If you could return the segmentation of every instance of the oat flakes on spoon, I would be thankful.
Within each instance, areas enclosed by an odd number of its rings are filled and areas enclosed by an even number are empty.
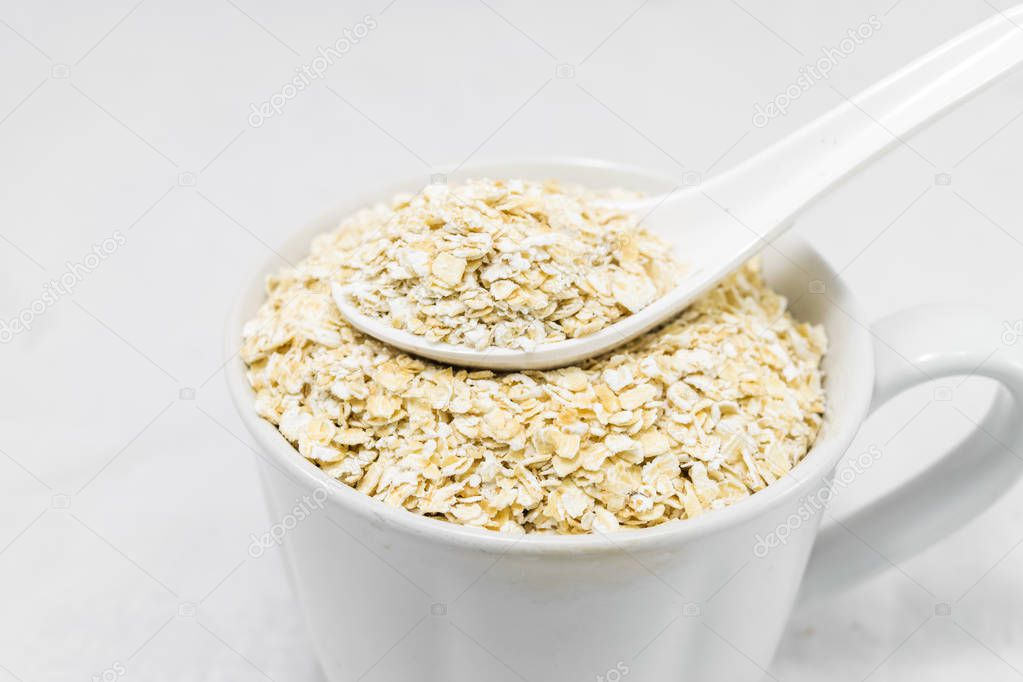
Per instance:
[[[638,195],[621,191],[600,192],[553,182],[475,180],[454,186],[434,185],[391,206],[394,214],[382,227],[364,234],[349,266],[357,273],[347,285],[332,284],[333,298],[348,318],[363,316],[434,344],[449,344],[484,351],[491,348],[531,351],[540,345],[589,336],[642,309],[676,285],[683,270],[672,255],[671,246],[639,225],[635,213],[615,207],[641,199]]]

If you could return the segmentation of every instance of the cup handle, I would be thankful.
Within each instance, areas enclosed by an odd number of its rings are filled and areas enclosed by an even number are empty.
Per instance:
[[[1023,475],[1023,360],[1018,353],[993,353],[1004,345],[1015,345],[1015,337],[1005,339],[1004,324],[987,312],[970,307],[932,305],[915,307],[884,318],[873,326],[876,370],[871,413],[909,387],[934,379],[957,375],[981,375],[1002,383],[991,408],[973,432],[945,456],[886,495],[819,533],[803,582],[801,596],[804,601],[830,594],[920,552],[984,511]],[[868,538],[873,551],[864,552],[857,536]]]

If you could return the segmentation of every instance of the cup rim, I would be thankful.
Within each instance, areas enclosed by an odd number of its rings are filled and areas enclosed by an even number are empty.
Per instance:
[[[246,377],[246,367],[237,349],[242,327],[254,312],[251,301],[265,299],[264,278],[281,267],[279,258],[271,255],[245,280],[228,317],[224,344],[225,374],[229,392],[238,414],[262,452],[254,452],[263,463],[309,492],[323,491],[323,503],[337,507],[342,513],[355,515],[382,531],[395,531],[433,543],[502,554],[571,555],[640,550],[681,544],[744,524],[793,499],[799,499],[826,476],[846,450],[866,416],[873,389],[873,354],[868,329],[858,324],[853,333],[863,337],[851,345],[860,357],[847,360],[863,369],[854,373],[851,390],[845,391],[850,413],[822,442],[819,438],[802,460],[787,475],[746,498],[693,519],[669,521],[651,528],[633,529],[611,533],[506,535],[492,530],[471,527],[421,515],[377,500],[331,477],[301,455],[273,425],[255,413],[254,393]],[[671,177],[636,166],[580,157],[548,157],[544,158],[515,158],[471,164],[459,170],[459,176],[497,176],[505,168],[549,168],[552,178],[571,169],[632,175],[647,182],[672,183]],[[331,209],[294,232],[278,251],[305,255],[313,237],[335,227],[339,219],[356,208],[423,185],[421,176],[360,193],[362,198]],[[858,304],[840,277],[814,248],[798,237],[786,236],[787,240],[801,247],[805,257],[817,258],[830,276],[829,291],[841,301],[841,310],[854,319],[863,319]]]

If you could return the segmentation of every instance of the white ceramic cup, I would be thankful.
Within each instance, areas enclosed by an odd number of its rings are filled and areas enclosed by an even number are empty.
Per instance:
[[[330,478],[300,456],[272,425],[256,416],[241,360],[233,356],[228,365],[229,386],[239,413],[255,440],[273,525],[249,547],[254,557],[279,543],[319,659],[330,682],[355,680],[465,682],[478,680],[583,681],[741,681],[762,679],[802,584],[805,598],[828,592],[914,554],[982,511],[1021,475],[1023,463],[1012,451],[1023,452],[1023,361],[990,353],[1000,346],[1001,322],[976,310],[947,307],[917,307],[869,326],[843,283],[815,251],[790,236],[764,252],[765,273],[770,285],[788,297],[796,317],[825,325],[831,346],[824,362],[828,405],[824,427],[810,454],[786,477],[731,507],[654,528],[610,535],[510,537],[422,517],[371,499]],[[829,498],[829,479],[868,412],[910,386],[935,378],[967,374],[987,375],[1004,385],[979,430],[918,476],[843,522],[818,534],[822,507]],[[556,178],[597,187],[620,186],[655,193],[673,188],[672,179],[614,165],[573,160],[552,162],[494,164],[467,168],[451,179],[478,177]],[[421,180],[349,197],[336,210],[300,231],[281,252],[294,262],[304,256],[314,235],[334,228],[340,218],[369,203],[421,188]],[[277,267],[271,262],[248,284],[230,321],[228,347],[234,355],[242,325],[264,300],[263,277]],[[875,554],[865,554],[851,531],[874,540]],[[867,467],[876,455],[866,451],[857,459]]]

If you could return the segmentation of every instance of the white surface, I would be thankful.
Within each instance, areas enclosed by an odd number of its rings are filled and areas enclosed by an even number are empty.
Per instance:
[[[317,680],[315,666],[275,550],[253,560],[247,545],[269,526],[241,425],[229,406],[220,370],[223,319],[241,280],[291,230],[329,207],[340,188],[370,187],[417,173],[445,172],[464,160],[542,153],[598,156],[680,174],[731,164],[806,122],[867,84],[1009,3],[896,1],[847,3],[801,0],[704,3],[632,2],[580,13],[581,4],[421,3],[313,3],[297,8],[253,0],[211,3],[125,0],[87,9],[79,4],[0,2],[0,319],[9,320],[42,295],[44,284],[118,230],[127,241],[0,351],[0,590],[0,680],[87,680],[123,663],[124,679]],[[1020,226],[1023,77],[1014,75],[917,137],[805,216],[801,226],[844,273],[872,316],[928,300],[987,301],[1010,325],[1023,318]],[[957,680],[968,674],[996,681],[1023,677],[1022,490],[1018,487],[986,514],[929,551],[848,593],[796,615],[770,673],[780,680]],[[840,514],[966,431],[990,398],[984,381],[970,378],[912,391],[867,423],[850,453],[878,444],[885,456],[841,493],[833,509]],[[379,25],[315,83],[258,128],[249,127],[250,104],[266,101],[316,55],[369,12]],[[883,26],[762,129],[751,124],[756,103],[766,104],[873,12]],[[993,353],[1019,353],[1021,341],[991,329]],[[554,78],[558,63],[574,64],[574,78]],[[198,604],[195,617],[178,615],[181,603]],[[182,388],[195,388],[195,400],[178,399]]]

